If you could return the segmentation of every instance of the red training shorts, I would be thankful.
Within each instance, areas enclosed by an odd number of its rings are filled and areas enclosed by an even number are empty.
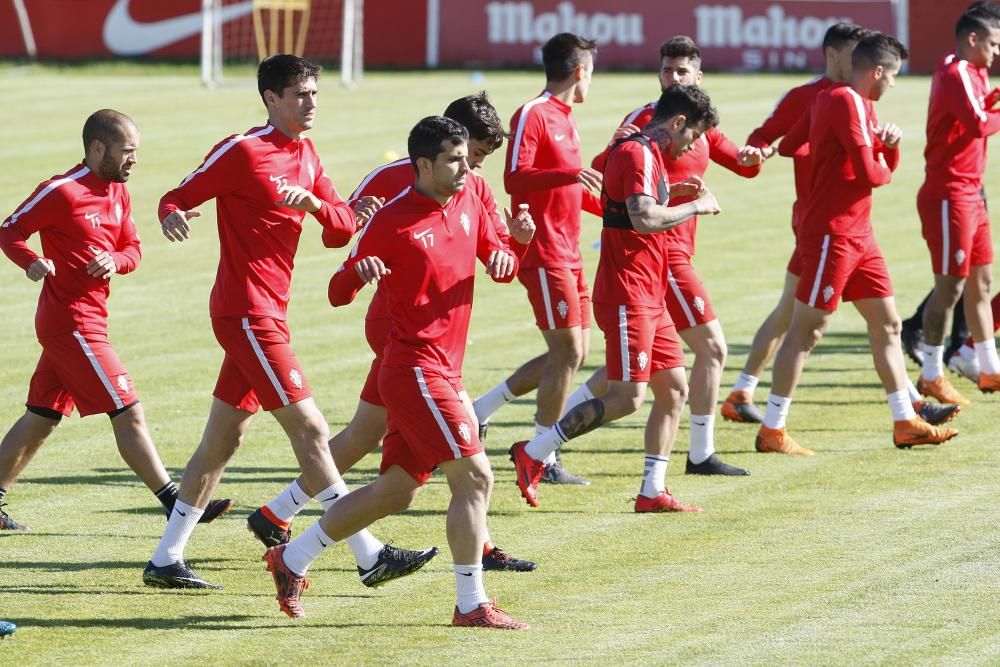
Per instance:
[[[271,318],[241,317],[212,318],[214,333],[225,354],[213,394],[217,398],[241,410],[254,413],[260,408],[269,411],[309,398],[311,394],[307,381],[290,345],[290,335],[286,321]]]
[[[590,291],[581,269],[555,268],[537,268],[522,268],[518,274],[518,279],[525,286],[535,317],[538,328],[544,331],[549,330],[564,329],[577,326],[587,330],[590,326]]]
[[[827,234],[819,239],[800,239],[797,247],[801,256],[802,270],[796,294],[796,299],[810,306],[831,312],[835,311],[841,298],[847,302],[869,298],[887,298],[894,295],[886,264],[874,236],[854,237],[836,236]]]
[[[99,413],[111,413],[139,401],[134,386],[127,372],[104,333],[72,331],[61,335],[39,338],[43,350],[30,381],[26,406],[47,409],[69,416],[75,406],[81,417]]]
[[[628,382],[648,382],[652,374],[661,370],[683,367],[685,363],[684,355],[676,329],[666,309],[652,309],[647,307],[598,303],[594,305],[596,322],[604,333],[606,348],[606,366],[609,380]]]
[[[380,317],[365,320],[365,333],[367,342],[375,355],[360,395],[360,399],[370,404],[381,407],[386,407],[379,393],[378,384],[378,376],[385,348],[388,341],[391,324],[391,319]]]
[[[464,391],[460,380],[448,378],[437,372],[416,367],[382,366],[379,373],[379,390],[388,410],[388,432],[383,441],[383,449],[380,471],[384,472],[394,465],[399,466],[421,485],[425,483],[440,463],[471,456],[484,451],[478,436],[478,426],[470,416],[460,395]]]
[[[954,199],[942,198],[922,188],[918,193],[917,204],[922,226],[922,233],[931,255],[933,274],[967,277],[971,266],[991,264],[994,259],[989,220],[985,202],[981,197],[970,199]]]
[[[669,314],[679,332],[717,319],[708,297],[707,291],[690,262],[690,259],[682,256],[671,255],[668,265],[668,285],[665,301]]]

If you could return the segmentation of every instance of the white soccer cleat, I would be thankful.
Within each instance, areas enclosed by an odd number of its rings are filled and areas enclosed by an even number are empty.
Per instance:
[[[978,361],[975,357],[968,359],[964,358],[958,351],[951,356],[948,362],[948,368],[953,372],[964,377],[973,382],[978,383],[980,371],[980,367]]]

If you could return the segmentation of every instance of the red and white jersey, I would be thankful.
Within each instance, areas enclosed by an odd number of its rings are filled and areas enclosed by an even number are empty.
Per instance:
[[[695,142],[692,148],[676,160],[662,155],[663,166],[670,182],[677,183],[694,176],[703,177],[712,161],[743,177],[752,178],[761,172],[761,165],[750,167],[740,165],[737,156],[739,148],[717,128],[711,128]],[[690,259],[695,253],[698,216],[693,216],[689,220],[665,232],[666,239],[671,253],[677,253]],[[624,118],[620,126],[631,124],[642,130],[648,125],[656,110],[656,101],[650,103],[633,111]],[[592,160],[591,167],[603,172],[611,144]],[[696,196],[674,198],[671,203],[675,205],[693,201]]]
[[[601,216],[599,199],[576,181],[582,166],[578,133],[571,114],[572,108],[546,91],[539,96],[526,103],[515,112],[511,120],[512,138],[507,147],[504,181],[506,191],[512,198],[511,211],[517,211],[519,206],[526,203],[536,224],[536,232],[532,243],[525,253],[522,267],[582,268],[582,260],[579,247],[582,209]]]
[[[376,168],[365,177],[347,201],[352,207],[358,200],[365,196],[381,197],[388,202],[414,183],[415,174],[409,157]],[[505,244],[509,245],[519,257],[523,256],[527,246],[517,243],[510,235],[506,224],[499,215],[496,201],[492,190],[484,178],[476,172],[471,170],[467,173],[465,188],[473,193],[484,205],[498,238]],[[389,317],[388,309],[381,289],[377,287],[366,314],[366,320],[375,320]]]
[[[873,188],[889,183],[899,160],[898,150],[886,148],[873,133],[878,124],[873,103],[847,84],[835,84],[820,93],[812,105],[808,127],[808,141],[813,162],[809,189],[803,209],[799,238],[819,238],[827,234],[846,236],[866,236],[872,233],[870,214]]]
[[[749,135],[746,144],[760,148],[767,148],[786,135],[801,118],[809,115],[812,103],[820,92],[835,83],[824,75],[805,84],[789,90],[777,103],[769,117]],[[810,172],[810,156],[808,143],[804,143],[793,156],[796,199],[801,200],[807,191]]]
[[[610,227],[606,221],[601,237],[600,261],[596,272],[593,302],[618,306],[629,305],[663,309],[667,282],[667,246],[664,233],[641,234],[633,229]],[[602,198],[604,206],[614,205],[618,215],[625,214],[625,204],[632,195],[648,195],[661,204],[670,189],[662,167],[662,157],[655,142],[648,141],[648,146],[635,139],[624,141],[609,151],[605,167]]]
[[[64,174],[55,176],[44,182],[0,226],[0,247],[15,264],[25,270],[40,256],[28,247],[26,240],[37,231],[40,236],[43,256],[54,263],[55,273],[49,273],[43,280],[35,321],[36,333],[40,337],[73,331],[107,332],[107,298],[110,292],[109,279],[88,276],[86,268],[97,252],[102,250],[112,254],[118,274],[128,274],[136,268],[141,258],[140,242],[132,216],[130,197],[124,183],[103,181],[82,162]]]
[[[329,247],[341,247],[348,243],[356,228],[354,212],[338,195],[322,166],[311,141],[307,138],[295,140],[268,124],[225,139],[213,148],[200,166],[160,200],[159,215],[161,221],[173,211],[193,209],[209,199],[216,198],[220,253],[220,261],[210,301],[211,317],[246,316],[286,319],[292,269],[305,213],[276,205],[281,187],[298,185],[310,191],[322,201],[321,209],[313,215],[323,227],[323,243]]]
[[[463,189],[444,205],[419,193],[411,187],[405,190],[376,213],[362,231],[349,257],[330,280],[329,300],[334,307],[350,303],[364,285],[354,268],[358,261],[370,256],[378,256],[391,272],[380,281],[380,290],[384,292],[392,322],[389,339],[382,362],[384,366],[405,366],[436,370],[447,377],[460,377],[465,353],[472,305],[476,258],[485,265],[493,251],[514,252],[497,237],[485,207],[469,189]],[[514,274],[500,282],[513,281]]]
[[[990,91],[987,69],[976,67],[951,53],[940,62],[932,78],[926,133],[927,141],[925,152],[925,187],[943,197],[978,197],[983,185],[987,148],[987,137],[1000,130],[1000,109],[985,109],[984,99]]]

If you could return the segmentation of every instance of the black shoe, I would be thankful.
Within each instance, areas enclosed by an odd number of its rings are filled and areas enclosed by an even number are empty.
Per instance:
[[[922,346],[923,342],[923,331],[920,325],[912,323],[908,320],[903,322],[901,333],[901,341],[904,352],[919,366],[922,366],[924,358]]]
[[[0,621],[0,640],[4,639],[8,636],[12,635],[16,631],[17,627],[14,623],[7,621]]]
[[[210,523],[230,511],[234,505],[232,499],[211,499],[197,523],[204,524]]]
[[[182,560],[165,566],[157,567],[150,560],[145,568],[143,574],[143,581],[146,586],[158,588],[183,589],[212,589],[221,590],[223,586],[210,583],[204,580],[198,575]]]
[[[566,470],[561,464],[557,462],[544,468],[541,481],[547,483],[554,484],[575,485],[590,486],[591,482],[589,480],[573,474]]]
[[[486,422],[481,422],[479,425],[479,438],[481,442],[485,440],[487,435],[488,427],[488,421]]]
[[[744,476],[750,476],[750,471],[727,464],[720,460],[717,455],[713,453],[709,458],[702,462],[697,464],[693,463],[689,457],[687,460],[685,474],[703,475]]]
[[[376,564],[369,569],[357,568],[360,577],[363,584],[369,587],[379,587],[392,580],[407,576],[414,573],[435,557],[439,551],[436,546],[422,551],[409,550],[397,548],[387,544],[380,550]]]
[[[16,521],[5,511],[2,508],[8,504],[0,503],[0,530],[29,531],[31,530],[29,526],[21,524]]]
[[[917,413],[922,419],[930,424],[935,425],[946,423],[955,417],[962,407],[958,404],[939,404],[928,401],[920,401],[913,406],[918,408]]]
[[[285,529],[273,522],[264,515],[260,508],[247,517],[247,528],[265,547],[270,548],[286,544],[290,541],[291,537],[290,527]]]
[[[510,556],[499,547],[495,546],[488,552],[482,556],[482,564],[483,570],[526,572],[534,571],[537,567],[536,563],[527,560],[515,558]]]

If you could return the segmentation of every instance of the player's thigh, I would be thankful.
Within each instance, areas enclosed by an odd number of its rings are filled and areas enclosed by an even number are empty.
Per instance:
[[[589,291],[581,271],[568,268],[554,268],[532,267],[519,270],[518,279],[525,287],[539,329],[544,332],[583,326],[584,321],[589,326]]]
[[[836,310],[852,272],[863,254],[866,246],[864,242],[855,238],[836,236],[827,234],[820,237],[800,239],[798,246],[802,261],[802,271],[796,292],[796,301],[812,308],[832,312]]]
[[[893,287],[886,262],[879,246],[873,236],[858,244],[859,253],[849,272],[843,290],[842,297],[845,301],[852,302],[862,299],[884,299],[893,297]]]
[[[75,404],[69,392],[61,380],[51,359],[51,354],[46,354],[44,348],[30,380],[26,406],[36,414],[45,414],[55,419],[57,415],[70,416]]]
[[[984,240],[980,227],[986,215],[981,200],[941,197],[922,188],[918,196],[918,211],[921,221],[922,234],[929,250],[933,273],[939,275],[967,276],[972,262],[986,257],[986,261],[992,261],[992,245],[985,249],[982,244]],[[986,228],[986,239],[988,239],[988,218]]]
[[[680,331],[707,323],[717,319],[711,304],[706,288],[690,262],[686,260],[671,260],[668,272],[668,287],[666,297],[667,310]]]
[[[139,401],[132,379],[104,333],[74,331],[68,334],[41,338],[40,342],[51,366],[75,404],[81,416],[115,412]]]

